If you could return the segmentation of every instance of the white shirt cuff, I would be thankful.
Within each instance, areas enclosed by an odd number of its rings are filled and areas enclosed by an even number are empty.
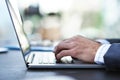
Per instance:
[[[97,39],[96,41],[101,43],[102,44],[110,44],[110,42],[104,39]]]
[[[94,62],[98,64],[104,64],[104,56],[108,50],[110,48],[111,44],[102,44],[97,51],[97,52],[95,56]]]

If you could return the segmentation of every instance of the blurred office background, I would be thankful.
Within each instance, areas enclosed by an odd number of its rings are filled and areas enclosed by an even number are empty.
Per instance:
[[[20,12],[23,22],[23,26],[26,33],[31,41],[53,41],[51,42],[57,41],[71,37],[77,35],[82,35],[89,38],[93,39],[102,38],[120,38],[120,27],[119,29],[120,23],[120,5],[120,0],[17,0],[18,4],[18,9],[19,7]],[[4,25],[0,25],[0,39],[2,39],[1,35],[2,36],[6,34],[7,30],[10,30],[8,27],[6,31],[6,28],[2,26]],[[1,22],[4,19],[0,20],[0,21]]]

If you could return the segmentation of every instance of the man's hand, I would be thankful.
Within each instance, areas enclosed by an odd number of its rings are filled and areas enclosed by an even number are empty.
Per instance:
[[[71,57],[76,58],[85,62],[93,63],[94,61],[95,55],[98,49],[101,45],[100,43],[94,41],[81,36],[76,36],[74,37],[73,37],[69,39],[64,40],[58,44],[55,48],[55,51],[54,52],[58,61],[59,60],[63,57],[66,56],[73,56]]]

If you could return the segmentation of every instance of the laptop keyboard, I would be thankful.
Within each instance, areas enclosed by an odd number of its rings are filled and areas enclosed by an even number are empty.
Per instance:
[[[28,63],[37,64],[56,64],[56,60],[57,61],[54,53],[52,52],[34,52],[30,53],[30,54],[27,60]],[[64,63],[72,63],[72,58],[70,56],[66,56],[66,57],[61,58],[61,62]]]
[[[56,59],[54,53],[50,52],[52,53],[46,53],[39,55],[39,62],[38,60],[39,64],[55,64],[56,63]]]

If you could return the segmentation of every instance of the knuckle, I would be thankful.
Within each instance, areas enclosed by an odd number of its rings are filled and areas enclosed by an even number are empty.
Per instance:
[[[76,53],[77,52],[73,49],[71,49],[69,53],[71,56],[75,57]]]
[[[63,50],[59,53],[61,54],[65,54],[65,50]]]
[[[81,53],[75,48],[71,50],[71,55],[75,57],[76,57]]]
[[[69,50],[63,50],[60,52],[61,56],[65,56],[69,55]]]
[[[75,37],[76,39],[80,37],[80,35],[76,35]]]
[[[64,44],[62,42],[58,44],[57,47],[58,49],[62,47]]]
[[[74,47],[75,43],[73,42],[71,42],[70,45],[72,47]]]

